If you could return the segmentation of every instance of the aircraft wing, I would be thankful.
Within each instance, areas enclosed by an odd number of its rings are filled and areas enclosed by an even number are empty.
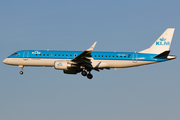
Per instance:
[[[72,61],[82,65],[83,66],[92,68],[91,62],[92,56],[91,54],[97,42],[95,42],[90,48],[81,53],[81,54],[77,56],[73,59],[72,60]]]

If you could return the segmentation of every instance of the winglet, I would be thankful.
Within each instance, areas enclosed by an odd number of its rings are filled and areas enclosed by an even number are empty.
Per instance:
[[[89,62],[91,60],[92,56],[91,54],[97,42],[95,42],[91,47],[83,52],[79,55],[77,56],[73,59],[71,60],[74,61],[78,61],[78,60],[82,62],[87,63],[91,65]],[[84,60],[84,58],[85,58],[85,59]]]
[[[90,48],[85,51],[93,51],[94,48],[97,42],[97,40]]]

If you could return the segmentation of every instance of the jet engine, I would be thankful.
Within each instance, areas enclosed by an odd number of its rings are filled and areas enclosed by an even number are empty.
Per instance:
[[[54,64],[54,68],[60,70],[68,70],[69,68],[76,67],[76,65],[71,64],[66,61],[55,61]]]

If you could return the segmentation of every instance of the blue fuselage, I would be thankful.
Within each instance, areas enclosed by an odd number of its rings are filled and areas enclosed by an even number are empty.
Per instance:
[[[83,52],[84,51],[58,51],[40,50],[20,50],[22,51],[18,51],[13,54],[7,57],[10,58],[14,58],[33,59],[33,58],[36,59],[72,59],[74,58]],[[91,54],[93,59],[96,60],[114,60],[137,61],[155,61],[159,62],[168,60],[170,60],[166,58],[164,59],[160,58],[162,59],[153,58],[158,54],[147,54],[143,53],[129,52],[105,52],[93,51]]]

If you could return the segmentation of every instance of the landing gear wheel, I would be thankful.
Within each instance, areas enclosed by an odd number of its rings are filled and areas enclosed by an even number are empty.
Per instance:
[[[93,75],[89,73],[87,76],[88,79],[92,79],[93,77]]]
[[[18,72],[22,75],[23,73],[23,71]]]
[[[87,76],[87,72],[85,71],[83,71],[81,72],[82,76]]]

